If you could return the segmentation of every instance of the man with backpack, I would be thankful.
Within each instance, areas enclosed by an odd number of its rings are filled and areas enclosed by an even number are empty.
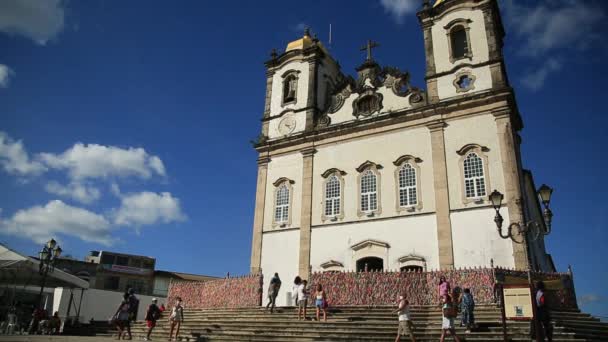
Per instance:
[[[157,298],[153,298],[152,301],[147,310],[145,318],[147,325],[148,330],[147,333],[146,338],[145,336],[144,340],[149,342],[152,331],[156,324],[156,321],[160,318],[161,312],[158,306],[157,305]]]

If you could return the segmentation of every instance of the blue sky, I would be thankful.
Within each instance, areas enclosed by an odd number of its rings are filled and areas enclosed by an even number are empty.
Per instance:
[[[218,275],[248,272],[256,173],[256,154],[248,142],[259,134],[265,88],[264,63],[273,47],[282,50],[289,41],[300,37],[306,25],[326,43],[330,22],[334,31],[331,52],[346,73],[354,74],[354,68],[365,58],[358,48],[371,38],[382,45],[374,52],[378,62],[410,71],[413,85],[424,87],[424,55],[422,35],[414,13],[419,1],[396,0],[368,1],[251,2],[211,1],[60,1],[8,0],[0,2],[0,190],[0,241],[26,254],[35,254],[41,242],[55,236],[66,252],[81,259],[89,250],[106,249],[156,257],[159,269]],[[608,282],[607,252],[608,198],[605,178],[607,118],[603,82],[607,74],[606,5],[599,1],[506,2],[501,3],[506,30],[505,53],[510,80],[515,89],[525,127],[522,132],[524,166],[534,172],[537,185],[547,183],[555,188],[552,204],[554,215],[553,233],[547,237],[547,247],[560,271],[573,264],[579,299],[586,311],[608,317],[607,295],[603,285]]]

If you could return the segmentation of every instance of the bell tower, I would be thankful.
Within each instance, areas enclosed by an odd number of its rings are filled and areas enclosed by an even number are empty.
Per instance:
[[[456,97],[460,97],[502,88],[509,87],[503,57],[503,43],[504,31],[500,16],[497,0],[437,0],[432,6],[425,0],[422,10],[417,14],[423,30],[426,59],[426,78],[429,100],[433,103]]]

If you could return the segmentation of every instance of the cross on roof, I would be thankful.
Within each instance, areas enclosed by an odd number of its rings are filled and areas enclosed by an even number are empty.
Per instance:
[[[373,42],[372,40],[368,40],[366,46],[364,46],[359,50],[363,51],[367,50],[367,61],[371,61],[372,59],[372,49],[380,46],[377,42]]]

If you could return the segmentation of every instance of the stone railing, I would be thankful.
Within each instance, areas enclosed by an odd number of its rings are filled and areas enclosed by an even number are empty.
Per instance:
[[[450,271],[414,272],[334,272],[312,273],[311,278],[311,290],[315,289],[317,284],[322,284],[331,305],[390,305],[395,304],[400,294],[405,293],[409,301],[414,305],[431,305],[440,303],[438,288],[439,278],[444,275],[453,289],[457,287],[470,289],[474,296],[477,303],[494,303],[494,287],[495,283],[492,269],[475,268],[477,269],[462,269]]]
[[[184,308],[222,308],[253,307],[261,305],[261,292],[263,280],[262,275],[247,275],[249,276],[234,277],[201,282],[181,281],[171,281],[169,286],[167,302],[170,306],[174,305],[176,296],[182,297]]]

